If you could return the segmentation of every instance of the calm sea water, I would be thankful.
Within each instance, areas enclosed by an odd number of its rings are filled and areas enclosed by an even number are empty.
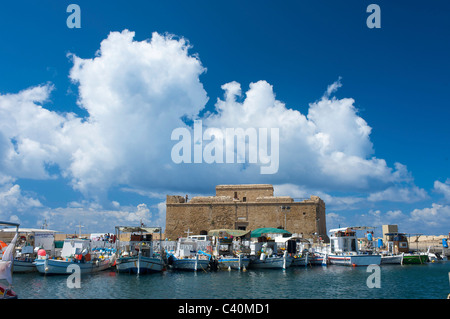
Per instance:
[[[384,265],[380,267],[380,288],[368,288],[367,281],[372,272],[368,272],[366,267],[349,267],[332,265],[327,267],[289,268],[285,270],[263,270],[200,272],[195,273],[168,271],[160,274],[140,275],[119,274],[113,271],[106,271],[83,276],[80,288],[67,288],[67,276],[44,276],[37,273],[31,274],[14,274],[14,289],[18,294],[20,299],[217,299],[384,299],[445,299],[450,292],[449,278],[450,262],[445,263],[431,263],[423,265]]]

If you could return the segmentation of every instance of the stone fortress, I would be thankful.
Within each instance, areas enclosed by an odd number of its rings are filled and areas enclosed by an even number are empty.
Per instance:
[[[170,240],[175,240],[180,237],[186,237],[188,231],[191,235],[206,234],[209,230],[225,228],[229,229],[252,230],[265,227],[283,228],[306,239],[312,239],[316,242],[320,237],[328,242],[326,226],[325,207],[324,201],[317,196],[313,196],[309,199],[297,201],[288,196],[274,196],[273,186],[269,184],[251,184],[247,185],[216,185],[216,196],[194,197],[188,201],[188,197],[167,195],[166,206],[166,222],[165,237]]]

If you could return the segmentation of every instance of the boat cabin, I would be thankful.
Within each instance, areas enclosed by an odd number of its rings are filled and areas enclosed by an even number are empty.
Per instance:
[[[396,254],[401,253],[405,253],[409,252],[409,246],[407,236],[405,233],[385,233],[385,234],[387,241],[387,248],[389,253]]]
[[[330,240],[330,245],[331,253],[339,253],[354,252],[358,252],[358,248],[357,241],[356,231],[349,227],[334,229],[330,230],[331,235]]]
[[[75,238],[66,238],[64,241],[63,247],[61,251],[61,257],[69,257],[89,252],[91,247],[91,240],[87,239]]]
[[[155,254],[153,247],[153,234],[159,234],[159,247],[161,247],[161,227],[130,226],[115,226],[116,250],[120,256],[134,256],[140,254],[144,257],[151,257]],[[129,241],[124,241],[121,238],[121,233],[130,233]]]
[[[211,241],[211,237],[207,235],[192,235],[188,236],[189,239],[193,239],[197,241],[208,242],[206,241]]]
[[[199,250],[204,250],[203,246],[199,247],[199,244],[207,242],[205,241],[200,241],[200,242],[193,238],[189,237],[187,238],[178,238],[176,248],[173,253],[178,258],[183,258],[193,256],[197,254]]]

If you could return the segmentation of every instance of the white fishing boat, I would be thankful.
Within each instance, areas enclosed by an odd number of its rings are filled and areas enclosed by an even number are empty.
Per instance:
[[[381,255],[381,264],[403,264],[403,260],[404,254],[402,253],[403,254],[391,255]]]
[[[431,252],[431,246],[429,246],[427,252],[426,252],[428,256],[428,261],[433,263],[438,262],[444,262],[448,261],[448,259],[446,255],[444,253],[444,248],[442,249],[442,253],[436,252]]]
[[[309,253],[310,265],[315,266],[327,266],[328,264],[328,255],[330,252],[330,244],[325,242],[320,238],[318,242],[316,243],[311,244],[311,246],[308,250]]]
[[[156,253],[153,248],[152,234],[157,233],[161,234],[161,227],[146,227],[142,226],[138,227],[130,226],[116,226],[117,249],[116,268],[118,272],[141,274],[161,272],[166,269],[166,264],[162,253]],[[128,243],[121,243],[120,238],[120,233],[125,233],[132,233]]]
[[[358,248],[357,241],[356,230],[364,230],[372,227],[361,226],[363,227],[347,227],[330,230],[331,235],[330,239],[329,254],[327,254],[327,260],[330,264],[335,265],[357,266],[380,265],[381,263],[381,255],[379,254],[367,252],[368,253],[361,253]]]
[[[15,227],[15,235],[11,241],[6,247],[2,249],[2,253],[0,261],[0,280],[4,280],[7,282],[7,286],[0,283],[0,299],[17,299],[18,297],[17,293],[12,290],[13,278],[13,263],[16,243],[18,238],[18,234],[19,224],[15,223],[5,222],[0,222],[0,226]]]
[[[210,261],[210,257],[207,255],[199,252],[197,240],[193,238],[178,238],[177,245],[175,251],[167,251],[168,264],[172,269],[176,270],[180,270],[193,271],[202,270],[206,271],[208,269]]]
[[[45,256],[41,249],[42,254],[38,252],[38,257],[34,262],[39,273],[46,275],[68,275],[73,273],[78,268],[81,274],[87,274],[105,270],[111,267],[114,257],[111,255],[104,255],[92,252],[90,246],[91,242],[89,239],[75,238],[65,238],[60,257],[51,257],[45,254]]]
[[[309,261],[311,265],[315,266],[326,265],[327,263],[327,258],[326,254],[324,254],[316,252],[310,252]]]
[[[58,231],[46,229],[30,228],[19,228],[19,234],[18,241],[16,244],[16,252],[13,264],[13,271],[16,273],[21,273],[36,272],[37,270],[34,262],[37,257],[37,253],[39,249],[44,249],[49,256],[54,256],[55,251],[54,236]],[[15,228],[8,228],[1,231],[5,233],[11,233],[15,232]]]

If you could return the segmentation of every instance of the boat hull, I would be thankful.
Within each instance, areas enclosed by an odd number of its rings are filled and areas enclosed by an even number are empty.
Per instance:
[[[381,255],[329,255],[328,258],[328,262],[333,265],[358,266],[381,265]]]
[[[218,263],[218,265],[219,269],[226,270],[230,268],[233,269],[237,270],[241,270],[245,268],[248,268],[250,263],[250,258],[244,257],[242,257],[240,261],[238,257],[226,257],[222,258],[219,258]]]
[[[15,259],[13,263],[13,272],[16,273],[28,273],[35,272],[37,271],[36,266],[34,263],[34,260],[21,260]]]
[[[392,256],[382,256],[381,260],[381,264],[402,264],[403,260],[403,256],[401,255],[396,255]]]
[[[403,260],[403,264],[425,264],[428,260],[428,255],[404,255]]]
[[[173,259],[172,266],[173,269],[178,270],[192,271],[203,270],[207,270],[209,265],[209,260],[207,259],[200,259],[196,260],[195,258],[185,258],[181,259]]]
[[[0,299],[17,299],[18,297],[16,293],[12,290],[1,284],[0,285]]]
[[[310,257],[310,263],[311,265],[320,266],[324,264],[324,260],[325,256],[320,254],[314,254],[314,255]]]
[[[301,256],[297,256],[293,258],[293,260],[291,264],[291,267],[306,266],[310,264],[310,258],[309,254],[308,254]],[[321,261],[322,263],[322,260]]]
[[[275,257],[268,257],[262,260],[260,259],[262,258],[251,258],[249,265],[250,268],[255,269],[285,269],[289,267],[291,265],[293,258],[289,256],[285,257],[279,256]]]
[[[446,262],[448,261],[448,257],[446,256],[441,257],[433,256],[428,256],[429,261],[433,263],[436,262]]]
[[[150,273],[154,273],[164,271],[165,267],[164,261],[158,257],[141,257],[136,256],[132,257],[121,257],[116,260],[116,269],[118,272],[125,273],[141,274]]]
[[[109,268],[111,264],[111,259],[105,259],[94,261],[84,262],[77,262],[64,260],[50,259],[39,259],[35,261],[35,265],[38,272],[42,274],[49,275],[68,275],[73,273],[73,269],[68,266],[74,265],[78,266],[81,274],[95,273],[96,272],[105,270]]]

